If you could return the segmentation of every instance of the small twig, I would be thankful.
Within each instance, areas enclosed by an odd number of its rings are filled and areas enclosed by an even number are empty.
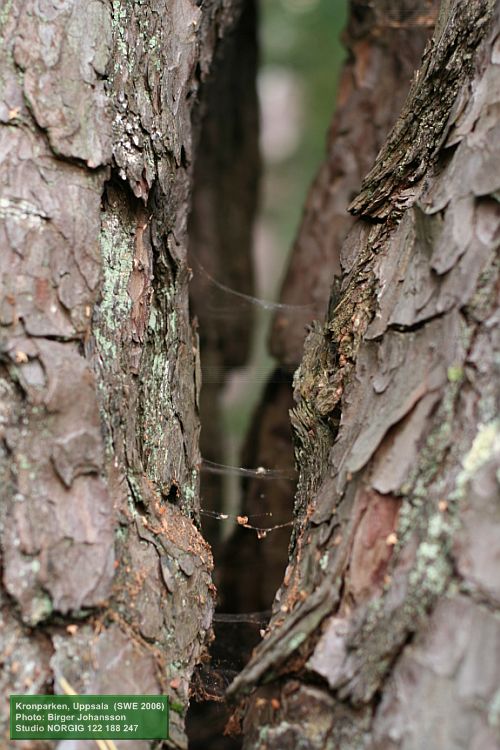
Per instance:
[[[112,740],[104,740],[94,739],[99,749],[100,750],[117,750],[116,746]],[[78,695],[78,693],[73,689],[69,683],[62,675],[59,679],[59,683],[62,689],[66,695]]]

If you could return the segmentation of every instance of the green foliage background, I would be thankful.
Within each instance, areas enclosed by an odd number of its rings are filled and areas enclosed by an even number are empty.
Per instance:
[[[347,0],[262,0],[260,26],[261,68],[278,65],[298,75],[302,82],[305,96],[304,126],[302,137],[294,154],[283,163],[264,166],[273,184],[279,187],[276,195],[265,196],[263,207],[267,217],[276,227],[281,243],[289,249],[299,223],[306,192],[324,155],[327,129],[333,113],[340,67],[345,56],[341,41],[341,34],[345,26],[347,15]]]
[[[263,164],[261,207],[261,219],[270,230],[274,239],[272,253],[277,260],[278,274],[270,273],[266,278],[265,287],[258,291],[267,298],[278,300],[280,283],[300,220],[307,191],[324,156],[327,132],[334,109],[339,73],[345,54],[341,39],[347,16],[347,0],[260,0],[260,68],[263,73],[272,68],[288,70],[300,83],[303,101],[301,136],[295,150],[285,160]],[[256,317],[254,349],[251,363],[243,376],[244,382],[237,397],[228,399],[225,414],[225,432],[227,440],[228,463],[238,463],[240,446],[248,427],[252,412],[259,399],[266,377],[274,367],[273,361],[267,352],[266,341],[271,319],[270,312],[258,309]]]

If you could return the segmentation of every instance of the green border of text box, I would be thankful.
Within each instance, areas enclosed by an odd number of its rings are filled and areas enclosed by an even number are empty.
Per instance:
[[[33,740],[52,739],[122,739],[126,740],[143,739],[169,739],[169,705],[168,696],[162,695],[99,694],[67,695],[41,695],[11,694],[9,698],[9,715],[10,739],[14,740],[29,739]],[[140,723],[141,729],[139,734],[132,734],[128,732],[107,733],[103,732],[79,733],[63,731],[51,734],[46,731],[40,733],[20,732],[14,732],[13,701],[20,698],[26,703],[33,703],[40,702],[45,703],[60,702],[61,706],[67,705],[78,701],[91,703],[120,701],[125,702],[162,702],[166,709],[165,713],[166,725],[165,730],[156,728],[159,723],[157,718],[154,729],[148,728],[147,713]],[[148,709],[120,709],[120,712],[145,714]],[[137,719],[127,718],[126,723],[137,723]],[[111,708],[107,710],[116,714],[117,710]],[[159,731],[165,731],[164,735],[159,736]],[[142,728],[145,720],[146,727]]]

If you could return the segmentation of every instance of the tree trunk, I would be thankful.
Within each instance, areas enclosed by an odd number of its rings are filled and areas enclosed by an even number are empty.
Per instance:
[[[246,176],[233,166],[234,142],[219,154],[226,172],[217,189],[193,193],[193,173],[201,189],[219,176],[220,160],[201,159],[213,136],[202,120],[222,90],[234,93],[233,123],[243,122],[249,164],[255,151],[254,88],[235,94],[234,57],[252,79],[255,61],[253,4],[239,0],[112,1],[90,0],[7,0],[0,13],[2,281],[0,303],[1,662],[3,694],[61,692],[64,677],[78,693],[166,693],[171,700],[171,747],[187,747],[184,724],[193,669],[205,656],[214,608],[211,552],[199,529],[199,356],[188,307],[187,225],[191,209],[191,248],[199,260],[208,213],[224,223],[227,195],[242,195],[243,219],[232,213],[229,236],[216,227],[209,235],[214,248],[229,238],[246,248],[227,278],[248,278],[248,236],[255,205],[255,159],[249,194],[244,191]],[[357,217],[345,242],[338,241],[350,220],[341,215],[390,119],[391,102],[364,148],[364,132],[333,128],[329,148],[337,153],[318,181],[323,199],[340,190],[332,215],[309,203],[302,236],[335,237],[327,264],[306,251],[307,282],[320,314],[333,274],[340,272],[325,325],[312,326],[295,383],[294,425],[299,479],[290,560],[266,636],[230,691],[239,700],[246,748],[273,749],[499,748],[500,682],[498,455],[498,321],[500,13],[495,0],[443,0],[435,34],[401,115],[351,208]],[[404,0],[393,17],[394,0],[367,3],[355,1],[353,23],[362,29],[352,71],[354,89],[372,67],[373,38],[364,46],[363,33],[377,33],[381,19],[408,40],[409,61],[433,20],[431,2]],[[276,321],[273,348],[290,372],[300,353],[302,323]],[[296,303],[297,276],[292,265],[283,299]],[[349,164],[335,172],[340,156],[359,153],[352,180]],[[3,746],[10,748],[7,707],[1,708]],[[128,750],[146,750],[148,741],[116,742]],[[246,333],[239,330],[238,357],[244,358]],[[410,63],[391,72],[408,74]]]
[[[289,563],[268,630],[251,661],[230,687],[232,697],[247,696],[240,707],[246,748],[358,749],[499,748],[500,623],[498,473],[500,449],[498,414],[498,254],[500,221],[499,58],[500,10],[495,2],[444,0],[434,34],[401,115],[350,209],[358,217],[340,251],[341,287],[333,292],[325,325],[314,324],[307,338],[303,358],[294,380],[296,405],[292,415],[300,477],[295,506],[296,519]]]
[[[2,254],[1,321],[1,404],[2,568],[0,649],[3,693],[60,692],[63,676],[77,692],[166,693],[171,700],[170,747],[187,747],[184,726],[191,675],[209,640],[214,603],[211,551],[199,531],[198,349],[188,310],[187,222],[192,200],[192,163],[201,117],[195,110],[198,89],[208,77],[216,49],[218,55],[239,24],[243,2],[147,1],[7,0],[0,14],[2,96],[0,101]],[[18,745],[8,741],[7,702],[1,703],[3,747]],[[133,750],[150,746],[145,740],[117,744]],[[91,748],[95,743],[83,740],[78,747]]]
[[[340,79],[339,94],[327,144],[327,155],[309,191],[300,228],[291,253],[280,296],[281,307],[273,319],[269,347],[277,362],[254,418],[242,459],[242,465],[270,467],[293,477],[294,460],[289,411],[293,407],[292,377],[301,360],[307,324],[313,319],[325,319],[332,279],[338,285],[341,247],[354,219],[346,212],[350,200],[360,189],[361,183],[398,116],[435,21],[438,4],[436,0],[387,0],[383,3],[365,4],[353,0],[350,4],[349,21],[343,38],[348,54]],[[238,527],[227,546],[220,581],[220,594],[227,607],[236,612],[269,610],[285,571],[290,530],[286,526],[260,539]],[[246,480],[242,513],[269,512],[275,525],[287,523],[292,518],[294,483],[283,478],[267,483],[263,499],[261,479]],[[235,557],[246,562],[241,567],[234,564]]]

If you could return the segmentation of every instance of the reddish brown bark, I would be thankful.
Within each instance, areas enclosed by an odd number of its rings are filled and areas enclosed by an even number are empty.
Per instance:
[[[246,748],[413,748],[498,747],[498,660],[492,660],[500,642],[498,589],[492,581],[498,569],[498,532],[486,542],[484,518],[497,530],[499,453],[498,422],[498,257],[499,239],[498,100],[500,12],[493,2],[459,3],[443,2],[435,33],[404,109],[352,209],[365,217],[357,220],[341,250],[342,283],[331,304],[326,324],[312,328],[295,381],[296,406],[292,417],[301,474],[295,508],[297,517],[290,561],[266,637],[231,688],[231,695],[250,693],[243,726]]]
[[[2,684],[3,693],[60,692],[62,676],[79,692],[163,692],[171,698],[170,747],[187,747],[184,725],[191,675],[209,640],[214,603],[211,551],[199,531],[198,351],[188,307],[187,223],[191,205],[194,154],[199,120],[195,115],[198,87],[209,76],[215,51],[238,25],[243,3],[123,2],[30,0],[4,3],[0,15],[0,102],[2,255],[0,375],[2,395],[0,441],[2,584],[0,588]],[[7,747],[7,702],[1,708],[3,746]],[[139,750],[149,743],[134,741],[126,747]]]
[[[242,461],[246,465],[281,469],[286,474],[293,474],[294,460],[288,411],[293,407],[291,375],[300,362],[306,329],[313,319],[325,319],[333,277],[340,274],[340,251],[346,235],[354,220],[347,212],[348,204],[359,188],[400,111],[436,17],[437,1],[393,0],[379,3],[351,2],[348,26],[344,35],[348,58],[341,75],[338,100],[328,138],[327,155],[309,192],[303,217],[282,287],[280,302],[296,307],[282,308],[275,316],[270,339],[270,348],[278,362],[279,370],[273,374],[256,413]],[[286,563],[289,534],[286,528],[259,540],[242,529],[237,529],[228,548],[221,583],[222,596],[237,612],[268,609],[282,580]],[[290,521],[293,507],[293,485],[286,481],[266,483],[263,499],[258,499],[263,490],[261,480],[247,482],[244,492],[244,513],[271,512],[274,524]],[[241,566],[233,564],[236,555],[246,563]]]

